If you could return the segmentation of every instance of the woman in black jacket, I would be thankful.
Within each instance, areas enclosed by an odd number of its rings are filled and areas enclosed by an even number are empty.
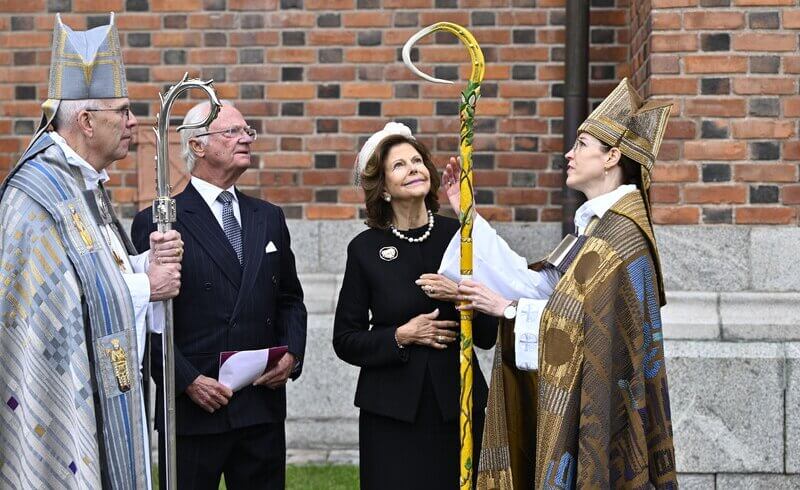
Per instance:
[[[435,214],[439,207],[437,197],[440,179],[426,148],[414,139],[407,127],[398,123],[390,123],[366,142],[357,159],[356,180],[364,190],[368,228],[349,243],[346,270],[335,317],[333,345],[337,355],[346,362],[361,367],[355,401],[359,410],[361,489],[457,489],[459,477],[459,381],[458,313],[455,308],[458,285],[436,273],[447,245],[459,229],[458,221]],[[477,467],[487,394],[486,382],[474,358],[473,404],[474,463]],[[482,348],[492,348],[496,337],[496,319],[476,314],[473,343]]]

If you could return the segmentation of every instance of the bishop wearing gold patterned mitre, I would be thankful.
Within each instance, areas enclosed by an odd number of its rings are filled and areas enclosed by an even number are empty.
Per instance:
[[[482,216],[476,215],[473,234],[474,266],[472,279],[460,282],[459,293],[470,309],[501,317],[478,473],[479,489],[677,488],[671,418],[660,309],[666,302],[648,195],[652,171],[670,113],[671,103],[663,100],[644,101],[625,78],[580,126],[574,147],[566,154],[568,186],[583,193],[588,200],[575,213],[575,235],[569,235],[545,258],[532,264],[511,249]],[[455,234],[445,254],[439,272],[459,281],[459,235]],[[451,162],[442,179],[453,209],[459,209],[458,167]]]

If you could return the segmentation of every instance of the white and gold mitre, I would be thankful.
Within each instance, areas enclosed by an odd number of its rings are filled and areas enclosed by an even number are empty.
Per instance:
[[[116,98],[128,97],[125,76],[125,70],[117,31],[114,22],[114,14],[111,13],[109,25],[101,26],[85,31],[75,31],[63,24],[58,14],[54,28],[48,94],[48,99],[69,100]]]
[[[48,98],[42,105],[43,113],[40,125],[32,140],[32,144],[46,130],[54,118],[61,100],[82,100],[89,99],[122,98],[128,96],[125,69],[117,30],[114,23],[114,14],[112,11],[109,24],[84,31],[74,31],[62,22],[60,15],[57,15],[53,33],[51,61],[48,90]]]

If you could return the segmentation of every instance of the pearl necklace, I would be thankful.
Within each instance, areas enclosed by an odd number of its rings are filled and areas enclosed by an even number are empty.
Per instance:
[[[407,236],[402,233],[391,223],[390,226],[392,233],[397,237],[403,240],[405,240],[411,243],[419,243],[425,241],[430,235],[432,229],[434,225],[434,216],[432,212],[428,209],[428,227],[424,234],[417,238],[412,238]]]

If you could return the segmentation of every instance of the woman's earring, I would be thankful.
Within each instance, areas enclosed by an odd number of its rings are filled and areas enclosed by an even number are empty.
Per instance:
[[[386,193],[383,197],[383,198],[386,202],[390,202],[391,200],[391,195],[387,194]]]

